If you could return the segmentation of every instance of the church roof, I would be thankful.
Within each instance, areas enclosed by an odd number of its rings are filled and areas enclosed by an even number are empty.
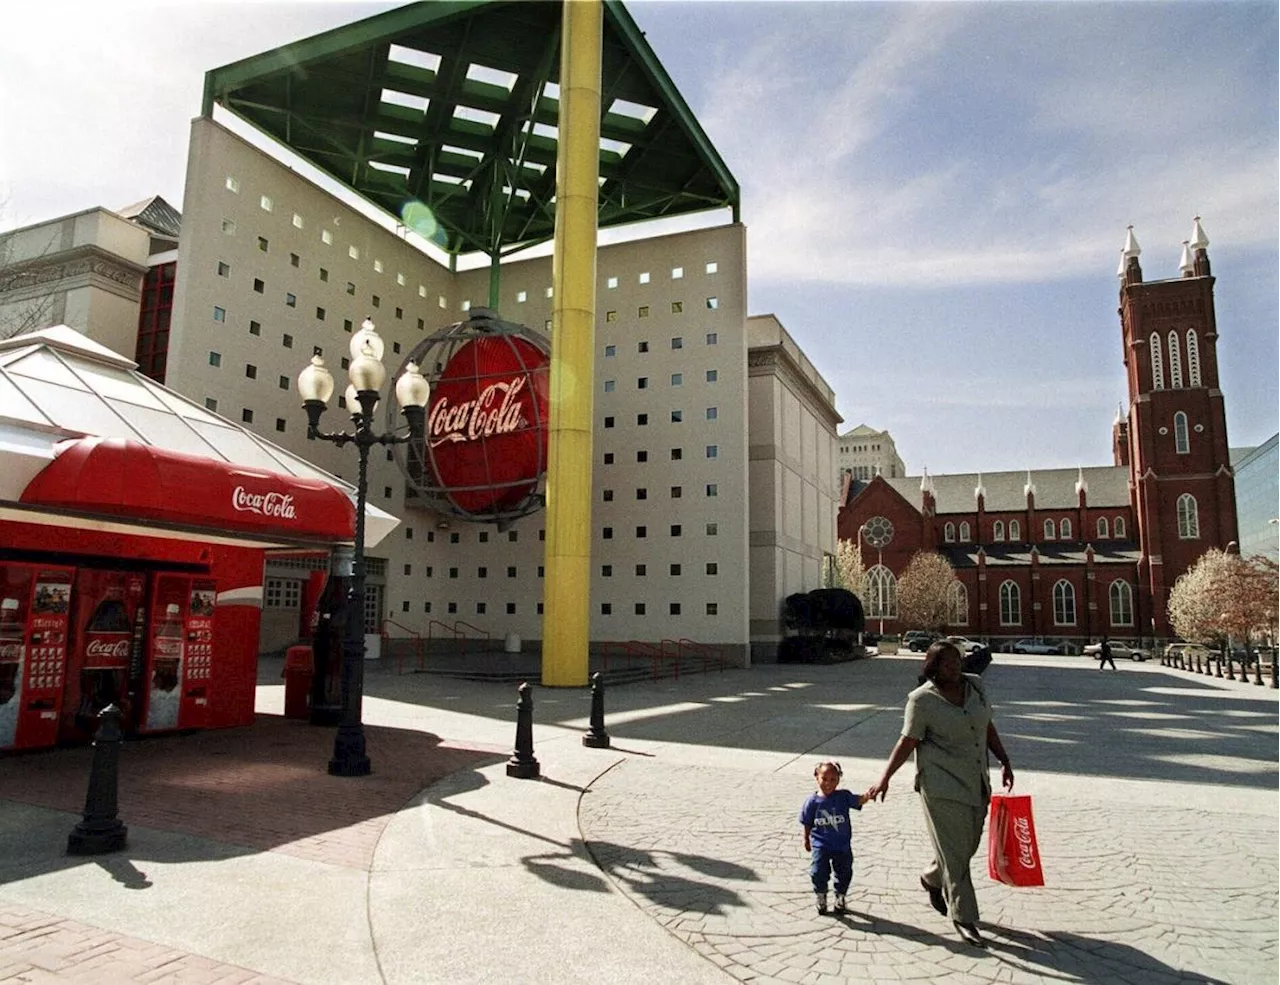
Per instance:
[[[1079,542],[1035,544],[1041,566],[1082,565],[1087,561],[1086,544]],[[1095,565],[1117,564],[1132,565],[1141,560],[1141,549],[1137,543],[1128,540],[1092,542]],[[1031,564],[1032,544],[983,544],[985,555],[988,567],[1003,567],[1008,566],[1025,567]],[[978,545],[956,545],[941,545],[939,550],[955,568],[972,568],[978,566]]]
[[[1076,483],[1082,473],[1088,487],[1087,502],[1090,507],[1124,507],[1130,505],[1128,468],[1123,466],[1097,466],[1080,469],[1076,468],[1022,471],[967,473],[928,476],[935,487],[936,513],[972,513],[976,508],[975,490],[980,480],[986,491],[984,499],[986,512],[1017,511],[1026,509],[1025,487],[1029,476],[1034,487],[1036,509],[1069,509],[1078,506]],[[884,480],[913,505],[919,506],[922,476],[884,477]]]

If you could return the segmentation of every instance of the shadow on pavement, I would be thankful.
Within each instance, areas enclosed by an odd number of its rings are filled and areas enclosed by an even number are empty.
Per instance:
[[[1019,931],[996,925],[984,924],[990,952],[1005,963],[1011,963],[1037,974],[1067,982],[1091,985],[1110,985],[1118,981],[1132,981],[1135,972],[1145,981],[1193,982],[1205,985],[1228,985],[1223,980],[1190,973],[1167,964],[1136,948],[1109,940],[1086,937],[1061,931],[1051,931],[1042,935]]]

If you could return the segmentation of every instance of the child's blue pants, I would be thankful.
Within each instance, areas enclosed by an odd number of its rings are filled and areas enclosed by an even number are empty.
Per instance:
[[[834,874],[834,890],[837,895],[845,895],[851,883],[853,857],[851,851],[834,851],[815,846],[812,849],[810,873],[815,893],[826,894],[828,884],[829,872]]]

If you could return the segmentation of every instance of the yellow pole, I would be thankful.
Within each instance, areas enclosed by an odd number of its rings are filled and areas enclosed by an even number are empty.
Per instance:
[[[587,684],[589,655],[594,339],[602,29],[603,6],[600,0],[564,0],[559,101],[555,244],[553,258],[553,321],[550,375],[550,413],[542,667],[542,684],[548,686],[581,686]]]

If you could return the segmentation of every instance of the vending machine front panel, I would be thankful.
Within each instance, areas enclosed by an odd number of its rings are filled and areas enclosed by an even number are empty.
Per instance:
[[[216,599],[216,583],[211,580],[193,580],[191,584],[185,630],[184,677],[180,707],[179,722],[181,728],[203,728],[209,724],[211,689],[214,685],[213,676],[214,645],[213,622]]]
[[[148,635],[147,662],[143,685],[145,693],[144,713],[139,730],[149,732],[173,730],[184,727],[180,715],[186,674],[186,622],[191,590],[191,577],[169,574],[156,574],[152,581],[152,618]]]
[[[34,567],[33,591],[31,596],[26,637],[26,665],[16,739],[16,748],[35,748],[51,746],[57,742],[59,714],[65,688],[70,602],[74,569],[66,567]]]
[[[137,702],[129,689],[130,663],[138,613],[145,608],[145,575],[135,572],[80,568],[76,570],[71,602],[73,631],[67,659],[66,688],[62,705],[59,738],[69,741],[82,741],[92,736],[97,726],[97,715],[107,704],[114,703],[122,709],[126,729],[132,730],[137,720]]]

